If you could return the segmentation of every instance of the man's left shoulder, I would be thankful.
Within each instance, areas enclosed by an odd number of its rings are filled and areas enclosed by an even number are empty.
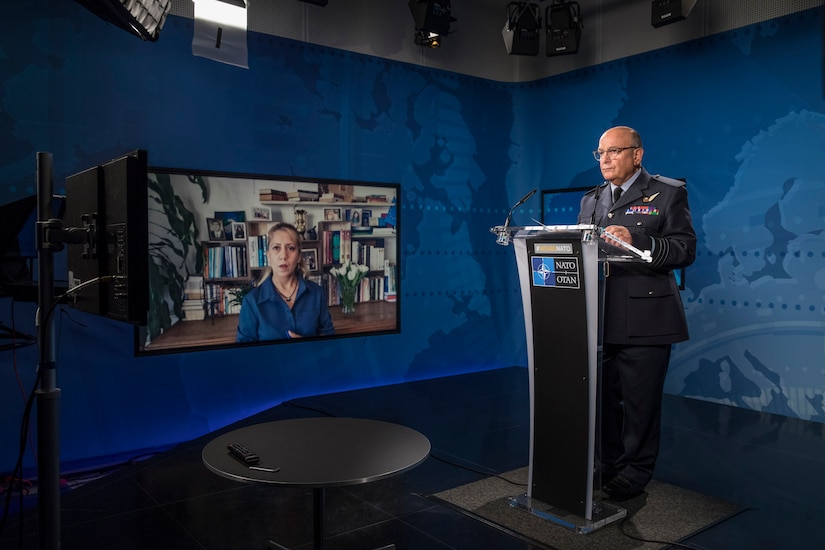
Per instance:
[[[687,181],[680,179],[676,179],[657,174],[653,175],[650,175],[651,182],[661,183],[669,186],[678,188],[685,187]]]

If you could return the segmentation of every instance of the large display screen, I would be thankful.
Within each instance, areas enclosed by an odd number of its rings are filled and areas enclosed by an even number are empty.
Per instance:
[[[148,308],[146,325],[136,329],[136,354],[173,353],[224,347],[294,342],[299,340],[283,334],[249,342],[239,336],[238,326],[244,297],[259,284],[269,284],[267,259],[268,231],[275,224],[285,222],[295,227],[300,234],[305,280],[319,285],[334,328],[313,340],[400,332],[399,269],[400,215],[398,185],[391,184],[208,172],[193,170],[149,167],[148,174]],[[356,271],[357,283],[351,308],[344,291]],[[294,315],[304,315],[295,305]]]

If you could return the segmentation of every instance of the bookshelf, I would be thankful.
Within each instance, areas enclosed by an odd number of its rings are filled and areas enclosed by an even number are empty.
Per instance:
[[[386,293],[389,277],[394,283],[397,260],[397,242],[395,228],[384,225],[383,221],[394,204],[395,194],[370,195],[371,189],[354,186],[339,186],[334,193],[323,193],[314,197],[305,196],[303,200],[289,200],[282,194],[280,200],[271,200],[272,194],[261,194],[260,206],[272,209],[273,220],[283,220],[294,224],[295,210],[303,210],[307,229],[314,230],[317,240],[303,240],[302,248],[306,252],[314,250],[318,263],[317,270],[312,272],[308,278],[327,288],[329,306],[339,305],[336,279],[329,274],[329,269],[349,261],[368,266],[370,271],[362,283],[356,302],[385,301],[394,301],[394,293]],[[265,234],[274,221],[256,222],[249,229],[249,236]]]
[[[247,287],[250,278],[247,245],[247,240],[231,241],[203,241],[204,261],[203,284],[203,299],[206,316],[211,317],[235,314],[239,313],[240,305],[235,298],[235,294],[242,291]]]
[[[284,221],[295,225],[296,211],[301,210],[300,216],[306,224],[305,237],[313,236],[318,238],[305,238],[301,244],[307,259],[315,259],[307,278],[327,289],[329,306],[339,305],[337,282],[329,273],[329,269],[349,261],[368,266],[370,271],[359,290],[357,302],[380,301],[392,301],[394,295],[387,297],[388,277],[394,281],[397,249],[395,228],[384,225],[382,220],[394,205],[394,189],[390,194],[370,195],[375,188],[341,185],[332,193],[290,192],[261,188],[257,193],[258,200],[246,205],[253,213],[270,211],[269,220],[247,215],[244,239],[228,241],[209,240],[202,242],[204,250],[204,300],[207,317],[238,313],[239,305],[233,303],[232,294],[239,289],[248,288],[250,282],[258,277],[267,265],[266,252],[268,230],[272,225]]]

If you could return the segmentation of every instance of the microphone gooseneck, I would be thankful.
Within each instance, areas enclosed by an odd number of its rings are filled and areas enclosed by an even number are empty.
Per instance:
[[[596,187],[594,197],[594,202],[593,211],[591,215],[590,224],[595,226],[596,216],[596,212],[601,192],[607,182],[604,183]]]
[[[502,228],[498,233],[497,243],[506,246],[508,245],[510,240],[508,230],[512,215],[516,208],[524,203],[536,193],[538,189],[533,189],[519,200],[518,202],[514,204],[508,213],[506,220]]]

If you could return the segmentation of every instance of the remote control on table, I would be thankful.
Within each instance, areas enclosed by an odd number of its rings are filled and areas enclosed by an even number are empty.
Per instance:
[[[252,452],[242,444],[234,443],[227,446],[231,454],[236,458],[248,466],[259,464],[260,458],[257,454]]]

